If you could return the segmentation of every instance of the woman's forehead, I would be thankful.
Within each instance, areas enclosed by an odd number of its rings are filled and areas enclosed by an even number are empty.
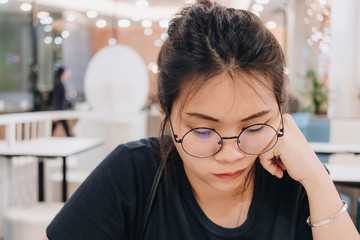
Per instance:
[[[228,74],[220,74],[222,75],[215,76],[199,89],[195,89],[190,87],[184,89],[183,93],[175,103],[183,106],[183,110],[192,112],[203,111],[209,112],[214,111],[227,113],[234,109],[237,111],[243,111],[247,112],[253,108],[254,111],[268,109],[273,107],[273,105],[277,106],[275,95],[272,90],[272,88],[262,83],[258,80],[253,79],[249,76],[244,77],[236,76],[232,77]]]

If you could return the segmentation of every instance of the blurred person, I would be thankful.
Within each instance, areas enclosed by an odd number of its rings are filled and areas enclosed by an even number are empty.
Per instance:
[[[62,66],[61,66],[55,71],[54,82],[54,87],[52,92],[50,95],[50,109],[53,110],[66,110],[68,106],[68,103],[66,99],[66,92],[65,88],[64,83],[69,76],[69,70]],[[52,126],[52,132],[53,134],[55,130],[58,123],[62,124],[66,134],[66,136],[70,137],[71,136],[68,124],[66,120],[56,120],[58,121],[53,121]]]
[[[283,113],[286,90],[285,59],[279,43],[256,15],[248,11],[228,8],[207,0],[200,0],[195,4],[183,8],[170,22],[167,39],[162,46],[158,59],[158,100],[162,113],[163,121],[161,136],[139,140],[120,145],[100,164],[67,202],[49,226],[46,233],[50,240],[70,239],[83,240],[94,239],[197,240],[218,240],[223,239],[266,240],[295,239],[302,240],[319,239],[336,240],[341,239],[352,240],[359,239],[359,235],[346,209],[347,205],[340,197],[328,173],[289,114]]]

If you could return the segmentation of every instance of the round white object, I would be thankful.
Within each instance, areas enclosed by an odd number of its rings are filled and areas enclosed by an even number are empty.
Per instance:
[[[106,47],[97,52],[91,60],[87,68],[85,75],[84,88],[86,97],[92,110],[97,111],[125,114],[135,114],[140,112],[146,101],[148,95],[149,83],[147,68],[141,56],[133,49],[124,45],[116,45]]]

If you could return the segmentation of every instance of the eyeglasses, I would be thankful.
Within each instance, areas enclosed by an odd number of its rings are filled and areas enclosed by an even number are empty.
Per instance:
[[[170,119],[170,125],[176,143],[180,143],[184,151],[191,156],[199,158],[204,158],[212,156],[219,152],[221,150],[224,140],[236,139],[238,148],[246,154],[253,155],[259,155],[272,149],[276,145],[278,138],[284,136],[284,127],[282,115],[280,110],[281,122],[282,126],[278,133],[275,128],[267,124],[254,124],[244,128],[242,130],[238,136],[226,137],[222,137],[215,129],[203,127],[195,128],[189,131],[179,140],[177,135],[174,133],[172,124]]]

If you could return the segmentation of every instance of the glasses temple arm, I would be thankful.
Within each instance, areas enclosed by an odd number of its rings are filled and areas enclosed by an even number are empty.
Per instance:
[[[280,133],[277,134],[279,138],[280,137],[284,136],[284,129],[283,116],[280,105],[279,104],[279,108],[281,119],[281,124],[282,126],[280,130]]]
[[[170,116],[169,119],[169,120],[171,131],[173,135],[175,142],[180,143],[182,143],[182,139],[177,139],[178,137],[179,136],[175,134],[173,128]]]

